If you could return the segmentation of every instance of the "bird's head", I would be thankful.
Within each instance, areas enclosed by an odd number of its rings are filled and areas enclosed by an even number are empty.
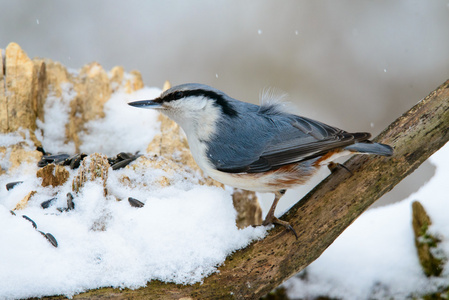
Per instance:
[[[207,131],[211,131],[222,118],[231,118],[235,117],[239,114],[231,102],[234,100],[222,92],[209,86],[200,84],[190,83],[176,86],[165,91],[158,97],[152,100],[143,100],[130,102],[129,105],[140,108],[155,109],[159,110],[180,125],[186,132],[192,127],[196,130],[200,130],[199,126]]]

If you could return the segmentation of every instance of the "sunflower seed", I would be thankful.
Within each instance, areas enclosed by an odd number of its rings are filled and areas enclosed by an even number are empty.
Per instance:
[[[129,159],[134,156],[130,153],[120,152],[122,153],[117,154],[117,158],[121,159],[122,160]]]
[[[83,153],[80,154],[77,154],[68,159],[70,160],[70,167],[71,169],[75,169],[79,167],[82,160],[86,157],[87,157],[87,154]]]
[[[23,183],[23,181],[17,181],[15,182],[11,182],[6,184],[6,188],[8,191],[12,189],[17,185]]]
[[[67,154],[57,154],[55,155],[44,155],[38,163],[39,168],[40,167],[43,167],[47,165],[52,163],[61,165],[65,165],[70,164],[70,161],[68,160],[70,156]]]
[[[39,231],[54,247],[58,247],[58,245],[57,241],[54,236],[50,233],[45,233],[41,231]]]
[[[46,209],[51,206],[54,201],[58,199],[56,198],[52,198],[50,199],[45,201],[41,203],[41,207],[44,209]]]
[[[130,197],[129,196],[128,201],[131,206],[140,208],[144,206],[144,203],[134,198]]]
[[[22,215],[22,217],[32,223],[32,226],[36,229],[37,229],[37,225],[36,224],[32,219],[25,215]]]
[[[67,210],[71,210],[75,208],[75,205],[73,201],[73,195],[71,193],[67,193]]]

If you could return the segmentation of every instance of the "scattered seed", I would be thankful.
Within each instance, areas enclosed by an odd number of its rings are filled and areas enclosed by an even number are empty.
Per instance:
[[[139,157],[141,156],[139,154],[128,159],[126,159],[113,165],[112,168],[114,170],[116,170],[122,168],[126,166],[135,160]]]
[[[57,241],[54,236],[50,233],[46,233],[45,236],[50,243],[55,247],[58,247],[58,245]]]
[[[58,247],[58,245],[57,241],[54,236],[50,233],[45,233],[41,231],[39,231],[54,247]]]
[[[134,198],[130,197],[128,198],[128,202],[129,202],[131,206],[140,208],[144,206],[144,203]]]
[[[67,193],[67,210],[71,210],[75,208],[75,205],[73,201],[73,195],[71,193]]]
[[[17,181],[15,182],[11,182],[6,184],[6,188],[8,191],[12,189],[17,185],[23,183],[23,181]]]
[[[22,215],[22,217],[32,223],[32,226],[36,229],[37,229],[37,225],[36,224],[32,219],[25,215]]]
[[[134,156],[130,153],[120,152],[122,153],[117,154],[117,158],[121,159],[122,160],[129,159]]]
[[[112,164],[112,169],[115,170],[122,168],[126,166],[134,160],[135,159],[126,159],[124,160],[123,160],[114,164],[113,166]]]
[[[58,198],[52,198],[50,199],[45,201],[41,203],[41,207],[44,209],[46,209],[52,205],[52,203]]]
[[[42,152],[44,155],[38,163],[38,167],[44,167],[51,163],[60,165],[69,166],[73,169],[79,168],[81,161],[88,155],[84,153],[76,154],[71,156],[68,154],[61,154],[51,155],[50,153],[46,153],[42,147],[38,147],[38,150]],[[114,157],[108,159],[109,164],[113,167],[113,171],[124,167],[142,155],[136,153],[136,154],[121,152]]]
[[[52,163],[60,165],[66,165],[70,164],[70,161],[68,160],[70,156],[67,154],[57,154],[55,155],[44,155],[38,163],[39,168],[40,167],[43,167],[47,165]]]
[[[54,236],[50,233],[45,233],[39,230],[37,230],[37,226],[35,222],[32,219],[25,215],[22,215],[22,217],[32,223],[32,226],[46,238],[54,247],[58,247],[58,245],[57,241]],[[15,212],[11,210],[10,209],[10,213],[15,216],[16,216]],[[48,200],[50,201],[57,198],[55,198]]]
[[[108,161],[110,165],[111,165],[113,170],[116,170],[124,167],[142,155],[136,153],[136,154],[122,152],[118,154],[117,153],[116,157],[110,158],[108,158]]]
[[[83,153],[80,154],[77,154],[68,159],[70,160],[70,167],[71,169],[75,169],[79,167],[82,160],[86,157],[87,157],[87,154]]]

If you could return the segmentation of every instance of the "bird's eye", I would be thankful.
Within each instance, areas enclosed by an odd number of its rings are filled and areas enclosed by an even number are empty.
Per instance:
[[[174,96],[175,96],[175,99],[178,99],[183,98],[183,93],[179,91],[177,92],[176,92]]]

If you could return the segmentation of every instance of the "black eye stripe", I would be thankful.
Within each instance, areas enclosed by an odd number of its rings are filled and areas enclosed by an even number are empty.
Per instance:
[[[217,93],[212,91],[201,89],[194,90],[176,91],[166,95],[158,100],[162,103],[177,100],[188,97],[194,96],[198,97],[199,96],[207,97],[211,99],[215,100],[215,104],[220,107],[225,114],[229,116],[234,117],[238,115],[237,111],[236,111],[232,105],[225,100],[223,95]]]

